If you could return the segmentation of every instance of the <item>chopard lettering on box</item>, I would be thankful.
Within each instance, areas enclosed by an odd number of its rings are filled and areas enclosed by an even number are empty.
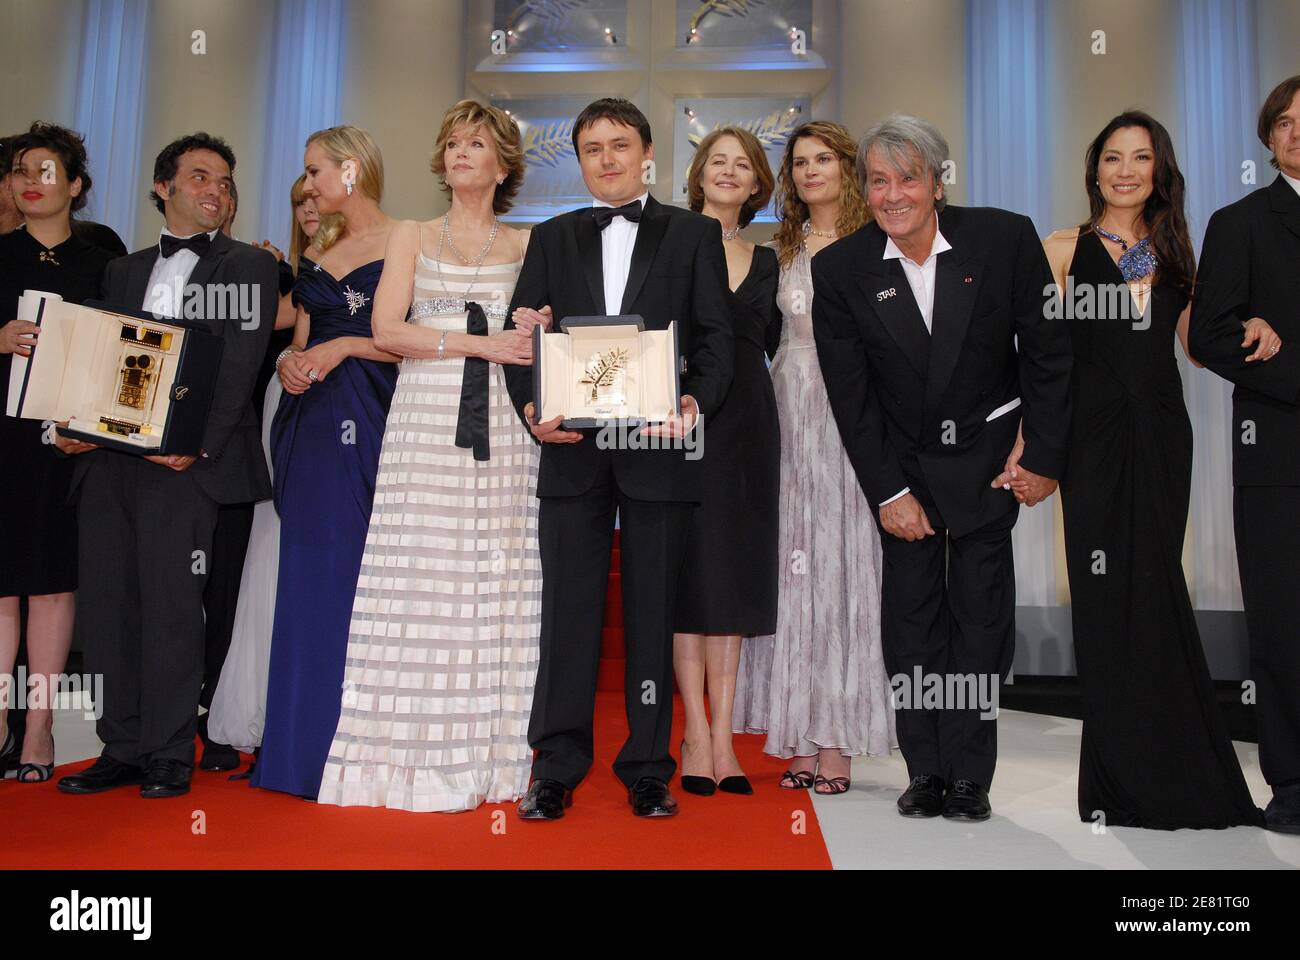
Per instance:
[[[891,287],[889,289],[882,291],[877,294],[877,298],[878,302],[881,302],[888,298],[896,296],[896,288]]]

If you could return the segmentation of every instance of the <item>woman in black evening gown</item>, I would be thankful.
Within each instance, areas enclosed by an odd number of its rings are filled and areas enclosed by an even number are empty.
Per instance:
[[[0,237],[0,523],[4,545],[0,553],[0,677],[12,677],[18,648],[20,597],[28,598],[27,639],[29,676],[58,674],[64,670],[72,633],[77,572],[77,529],[74,508],[67,503],[72,462],[57,455],[49,437],[50,424],[4,416],[13,355],[28,356],[35,342],[33,325],[16,320],[18,300],[25,289],[48,290],[75,304],[98,297],[105,267],[114,254],[77,236],[70,215],[84,207],[91,184],[82,139],[63,127],[39,123],[12,141],[11,189],[26,224]],[[21,747],[9,731],[6,709],[0,705],[0,775],[16,767],[18,782],[40,782],[49,778],[54,760],[51,707],[28,703],[25,735]],[[19,691],[9,690],[10,703]]]
[[[704,137],[687,173],[691,207],[722,222],[735,346],[733,381],[722,407],[702,426],[703,498],[694,516],[678,587],[674,643],[674,667],[686,714],[681,783],[686,791],[708,796],[717,789],[740,794],[753,793],[733,750],[731,723],[742,637],[774,633],[776,623],[780,444],[776,400],[763,352],[777,321],[776,296],[779,273],[775,251],[740,239],[739,232],[769,201],[775,182],[761,145],[751,133],[735,128],[721,128]],[[709,711],[704,710],[707,685]]]
[[[1078,791],[1080,820],[1159,829],[1216,828],[1260,822],[1220,712],[1195,621],[1181,563],[1192,467],[1192,434],[1173,345],[1176,335],[1186,351],[1187,305],[1195,267],[1183,211],[1183,183],[1166,130],[1148,115],[1132,112],[1115,117],[1089,147],[1086,169],[1092,216],[1084,226],[1052,234],[1044,244],[1062,290],[1073,342],[1073,421],[1067,469],[1061,483],[1074,638],[1084,717]]]

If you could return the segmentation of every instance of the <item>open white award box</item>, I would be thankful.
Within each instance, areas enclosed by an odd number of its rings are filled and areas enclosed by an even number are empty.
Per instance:
[[[199,455],[224,343],[200,321],[177,319],[155,320],[151,314],[110,309],[102,304],[74,305],[51,293],[27,289],[18,302],[18,318],[34,323],[41,329],[30,357],[12,356],[6,415],[68,424],[57,429],[61,435],[117,450],[144,455]]]
[[[595,428],[614,421],[631,425],[661,422],[680,411],[680,355],[675,321],[663,330],[646,330],[640,315],[570,317],[560,321],[561,332],[545,332],[540,325],[534,328],[534,418],[537,423],[562,415],[565,429]]]

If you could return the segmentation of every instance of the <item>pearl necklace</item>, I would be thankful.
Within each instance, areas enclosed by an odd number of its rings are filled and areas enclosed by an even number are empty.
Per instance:
[[[802,226],[802,230],[805,236],[811,235],[831,239],[837,239],[838,235],[836,231],[827,232],[819,231],[813,228],[811,224],[811,220],[805,220]]]

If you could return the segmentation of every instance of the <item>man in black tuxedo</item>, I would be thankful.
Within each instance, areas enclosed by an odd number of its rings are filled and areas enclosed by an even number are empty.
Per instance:
[[[1300,644],[1295,633],[1300,617],[1300,74],[1283,82],[1268,97],[1258,118],[1258,137],[1271,151],[1280,175],[1269,185],[1214,213],[1205,233],[1189,329],[1189,350],[1204,366],[1235,384],[1233,407],[1234,526],[1241,585],[1250,642],[1261,770],[1275,793],[1264,814],[1268,829],[1300,834]]]
[[[80,535],[76,630],[82,639],[88,671],[104,675],[103,713],[96,730],[105,747],[100,759],[86,771],[60,780],[59,789],[67,793],[92,793],[136,783],[146,798],[176,796],[189,791],[205,645],[203,597],[218,506],[269,497],[270,484],[250,395],[274,320],[277,302],[276,264],[271,254],[227,238],[217,231],[236,158],[225,141],[199,132],[168,144],[155,161],[153,197],[167,221],[158,244],[108,264],[103,297],[107,303],[164,317],[197,316],[224,340],[221,364],[200,454],[138,457],[59,437],[59,449],[79,457],[73,479]],[[239,289],[254,316],[240,316],[226,296],[208,296],[210,286]]]
[[[615,509],[619,517],[626,660],[625,696],[630,735],[613,765],[638,816],[669,816],[677,811],[667,785],[676,766],[669,752],[672,715],[672,629],[676,582],[691,514],[700,497],[700,460],[687,459],[682,449],[606,449],[593,430],[563,431],[561,417],[534,424],[532,367],[514,365],[505,371],[513,403],[542,446],[537,492],[543,587],[540,659],[528,737],[536,752],[531,788],[518,809],[523,819],[557,819],[592,764],[596,682]],[[716,221],[683,209],[661,205],[648,195],[644,173],[654,162],[649,124],[638,108],[626,100],[606,99],[591,103],[574,122],[573,143],[595,204],[554,218],[534,228],[516,287],[508,326],[539,319],[538,309],[549,306],[555,321],[572,316],[637,314],[649,329],[665,329],[675,320],[684,363],[682,413],[655,430],[678,437],[719,407],[731,380],[732,342],[720,228]]]
[[[1015,587],[1011,535],[1019,507],[1008,481],[1025,481],[1029,506],[1050,495],[1063,469],[1070,416],[1069,385],[1071,358],[1068,328],[1044,309],[1053,276],[1029,218],[992,208],[947,207],[941,175],[949,152],[943,136],[927,122],[895,115],[867,132],[857,154],[858,175],[876,221],[826,248],[812,260],[814,337],[832,411],[867,500],[878,508],[883,547],[882,632],[885,661],[895,686],[897,734],[912,782],[897,803],[904,816],[980,821],[991,816],[987,793],[996,763],[996,721],[971,702],[944,702],[938,710],[922,706],[922,688],[934,678],[955,692],[993,688],[1007,676],[1014,650]],[[970,678],[961,689],[948,679]]]

